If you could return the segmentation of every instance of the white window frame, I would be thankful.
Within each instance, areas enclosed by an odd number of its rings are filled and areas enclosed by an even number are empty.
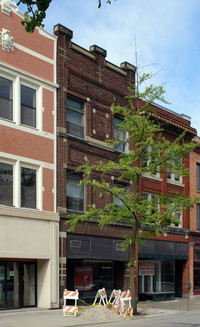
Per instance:
[[[0,163],[2,163],[10,165],[13,167],[13,196],[11,208],[14,204],[14,161],[8,159],[2,158],[0,158]],[[0,203],[0,206],[3,206],[10,207],[4,204]]]
[[[147,146],[146,150],[147,152],[148,157],[145,161],[146,163],[145,167],[148,167],[149,163],[150,163],[151,159],[152,146]],[[146,177],[155,178],[157,178],[155,179],[160,178],[160,173],[158,172],[154,173],[156,174],[150,173],[148,173],[142,174]],[[142,161],[142,165],[143,167],[143,163]]]
[[[147,195],[147,199],[148,201],[152,201],[153,197],[157,195],[154,193],[147,192],[143,191],[142,194],[143,197],[143,193],[145,195]],[[160,207],[159,203],[158,202],[157,210],[159,213]],[[150,207],[148,210],[148,214],[150,214]]]
[[[3,120],[11,123],[15,123],[16,125],[20,125],[24,128],[25,128],[42,131],[42,86],[38,83],[30,78],[21,76],[9,71],[5,71],[0,69],[0,76],[9,80],[12,81],[13,97],[13,109],[12,107],[13,115],[13,119],[11,120],[1,117],[0,116],[0,120]],[[36,91],[36,112],[35,110],[36,118],[36,126],[34,127],[29,125],[21,124],[21,85],[23,85],[33,89]]]
[[[80,180],[82,179],[81,175],[80,175],[75,172],[67,172],[66,179],[66,207],[67,211],[71,212],[84,213],[85,211],[85,198],[86,194],[85,185],[83,185],[83,211],[78,210],[74,209],[69,209],[67,206],[67,179],[71,176],[69,175],[77,176]]]
[[[0,162],[14,166],[13,167],[13,203],[12,207],[18,208],[22,208],[28,210],[42,210],[43,202],[43,196],[42,191],[43,193],[42,182],[42,167],[37,165],[30,164],[26,162],[18,160],[17,160],[1,157]],[[21,207],[21,167],[26,168],[32,169],[36,171],[36,208],[31,208]],[[0,206],[3,205],[4,204],[0,204]]]
[[[113,136],[115,141],[115,139],[122,142],[115,145],[114,143],[114,149],[116,152],[123,153],[128,153],[129,151],[129,143],[125,141],[128,139],[129,135],[129,133],[122,130],[124,133],[125,135],[125,140],[124,142],[117,137],[115,135],[115,128],[119,129],[120,130],[121,130],[118,125],[120,124],[115,125],[117,124],[115,124],[115,119],[119,119],[122,123],[123,121],[123,117],[118,116],[114,116],[113,119]],[[124,144],[125,149],[123,150],[125,151],[119,151],[121,150],[117,149],[118,145],[121,145],[119,144]]]
[[[168,183],[177,184],[182,184],[183,182],[183,180],[182,176],[181,176],[175,172],[171,172],[169,168],[167,166],[167,181]],[[176,173],[179,177],[179,178],[177,181],[176,178]],[[170,177],[168,177],[168,174],[170,174]],[[181,157],[180,160],[182,160]]]
[[[75,138],[83,140],[84,138],[85,140],[86,132],[86,125],[85,123],[86,119],[85,115],[86,117],[85,103],[84,101],[78,98],[76,98],[72,96],[68,95],[67,99],[68,98],[70,98],[76,102],[81,103],[82,105],[82,114],[78,109],[76,110],[75,108],[68,106],[68,103],[66,103],[66,127],[67,129],[67,124],[68,122],[67,117],[67,113],[68,109],[76,112],[79,112],[83,117],[82,116],[83,122],[83,137],[79,136],[77,136],[68,132],[68,129],[67,131],[67,135],[71,136]]]
[[[179,211],[178,210],[174,210],[174,212],[173,212],[176,217],[177,217],[176,212],[180,213],[179,214],[180,219],[178,218],[180,222],[178,225],[174,224],[169,225],[176,228],[182,228],[183,222],[183,210]],[[167,207],[168,209],[170,205],[174,206],[174,203],[173,198],[170,198],[170,203],[168,202]]]

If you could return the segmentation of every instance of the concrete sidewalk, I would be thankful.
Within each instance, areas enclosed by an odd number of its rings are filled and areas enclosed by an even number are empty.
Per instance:
[[[77,317],[69,316],[71,317],[63,317],[62,313],[62,309],[51,310],[32,308],[34,309],[26,309],[6,311],[0,311],[0,326],[7,327],[57,327],[80,326],[89,326],[95,323],[98,324],[104,324],[111,323],[111,320],[104,320],[94,318],[94,322],[83,319],[83,310],[80,309]],[[193,311],[200,311],[200,296],[196,296],[189,300],[189,305],[190,311],[187,310],[188,306],[186,298],[173,300],[174,301],[154,302],[150,301],[138,303],[138,309],[139,315],[133,319],[139,319],[147,317],[177,314],[190,312]],[[82,309],[86,309],[84,306]]]

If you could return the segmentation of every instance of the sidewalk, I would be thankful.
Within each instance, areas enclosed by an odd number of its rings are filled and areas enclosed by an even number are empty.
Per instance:
[[[79,310],[79,313],[77,317],[69,316],[71,317],[63,317],[62,313],[62,309],[49,310],[45,309],[40,309],[34,308],[32,309],[26,309],[6,311],[0,311],[0,326],[7,327],[57,327],[80,326],[89,326],[95,323],[99,324],[103,324],[103,322],[106,324],[113,321],[104,319],[102,320],[99,316],[98,318],[94,316],[93,320],[86,320],[83,314],[84,310]],[[178,314],[188,312],[187,307],[187,298],[177,299],[172,301],[156,302],[149,301],[145,302],[138,302],[138,309],[139,315],[133,319],[140,319],[145,317]],[[194,296],[189,302],[190,311],[200,311],[200,296]],[[89,309],[84,307],[81,309]]]
[[[138,305],[138,312],[145,315],[149,315],[172,314],[176,314],[185,312],[190,311],[200,311],[200,296],[192,296],[188,302],[188,298],[178,298],[174,300],[170,301],[166,301],[158,302],[151,301],[139,302]]]

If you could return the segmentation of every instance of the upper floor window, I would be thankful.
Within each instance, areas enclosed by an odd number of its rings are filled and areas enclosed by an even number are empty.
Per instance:
[[[197,204],[197,215],[196,219],[197,217],[196,222],[196,228],[199,232],[200,230],[200,204]]]
[[[159,177],[159,173],[158,168],[156,164],[157,159],[156,155],[157,156],[155,149],[153,146],[147,146],[144,150],[142,154],[142,166],[144,170],[147,174],[149,174]]]
[[[123,204],[124,192],[125,194],[128,190],[127,186],[123,184],[115,184],[115,188],[116,187],[119,189],[119,197],[114,197],[114,205],[117,207],[122,207],[124,203]],[[122,192],[120,192],[121,189]]]
[[[175,217],[177,221],[174,223],[172,223],[172,226],[178,227],[182,227],[182,209],[181,211],[179,207],[178,209],[174,201],[172,200],[174,199],[168,199],[167,208],[167,213],[168,217],[170,215],[173,219],[173,215]]]
[[[82,102],[72,98],[68,97],[67,100],[67,134],[69,134],[80,138],[84,138],[84,115],[83,104]]]
[[[6,119],[12,121],[17,125],[26,125],[21,128],[33,127],[42,130],[42,105],[43,89],[41,84],[36,80],[28,80],[22,76],[17,76],[11,72],[7,75],[6,73],[2,71],[2,76],[0,72],[0,119]]]
[[[197,163],[196,166],[196,189],[199,190],[200,190],[200,163]]]
[[[156,194],[144,192],[142,194],[142,199],[144,202],[144,212],[145,212],[150,215],[152,214],[152,215],[159,211],[159,205],[158,196],[157,198]]]
[[[13,167],[12,165],[0,162],[0,204],[11,206],[13,205]]]
[[[32,208],[36,208],[36,170],[28,168],[22,167],[21,168],[21,207]]]
[[[13,118],[13,85],[11,80],[5,78],[0,76],[0,117],[10,120],[14,119]]]
[[[25,86],[26,85],[21,85],[21,123],[29,126],[36,127],[36,90],[32,88]]]
[[[81,176],[78,175],[74,173],[69,173],[67,174],[66,189],[66,194],[67,198],[66,200],[67,210],[82,212],[84,211],[84,185],[79,185],[80,181],[82,180]]]
[[[126,141],[127,137],[126,132],[120,127],[121,123],[122,125],[123,119],[119,117],[114,117],[114,138],[115,142],[114,149],[115,150],[119,152],[123,153],[127,152],[127,147],[128,145]]]
[[[182,179],[178,172],[179,168],[181,164],[181,158],[179,156],[175,156],[173,161],[171,160],[168,161],[169,164],[167,168],[167,179],[172,181],[175,182],[182,182]],[[171,164],[173,167],[173,169],[170,168]]]

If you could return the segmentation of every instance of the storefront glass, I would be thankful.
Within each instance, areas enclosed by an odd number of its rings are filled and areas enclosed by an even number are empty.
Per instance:
[[[82,261],[72,260],[68,260],[68,262],[70,269],[68,270],[67,289],[79,290],[80,294],[80,298],[81,298],[85,301],[90,303],[94,301],[97,291],[102,288],[105,287],[108,297],[113,289],[113,262],[111,261],[84,260]]]
[[[0,261],[0,309],[6,309],[19,308],[27,306],[36,306],[36,263],[22,262]]]
[[[171,293],[175,293],[175,260],[144,260],[146,261],[141,260],[139,263],[139,295],[143,294],[149,296],[153,294]]]
[[[200,261],[195,261],[194,264],[194,290],[200,290]]]

